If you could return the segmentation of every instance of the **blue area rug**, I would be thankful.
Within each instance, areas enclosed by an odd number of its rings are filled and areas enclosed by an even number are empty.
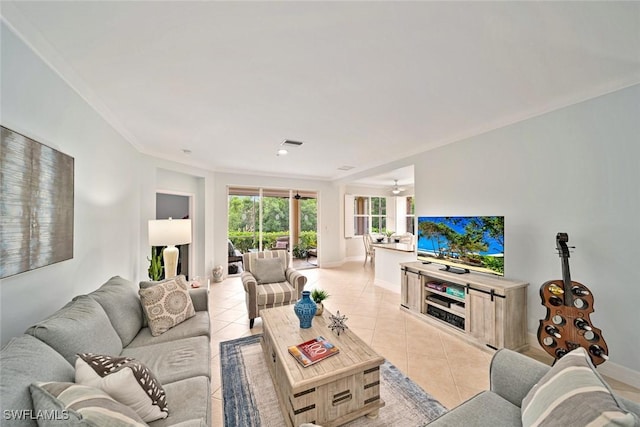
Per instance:
[[[277,396],[265,361],[263,357],[260,342],[261,334],[220,343],[224,421],[225,427],[281,427],[286,425],[278,405]],[[403,374],[392,364],[385,362],[381,367],[381,398],[387,403],[380,410],[378,419],[361,417],[347,424],[348,427],[422,426],[446,412],[445,408],[436,400]]]

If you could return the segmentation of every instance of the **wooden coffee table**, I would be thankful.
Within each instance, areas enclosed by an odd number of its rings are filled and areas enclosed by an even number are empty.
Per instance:
[[[384,403],[380,396],[380,366],[385,360],[352,332],[347,330],[337,335],[328,328],[330,314],[326,309],[322,316],[315,316],[311,329],[301,329],[292,305],[282,307],[260,310],[263,326],[262,348],[277,392],[280,406],[288,426],[298,426],[303,423],[314,423],[325,427],[338,426],[364,415],[374,418]],[[302,367],[288,351],[288,347],[307,341],[319,335],[323,336],[340,349],[339,353],[308,367]]]

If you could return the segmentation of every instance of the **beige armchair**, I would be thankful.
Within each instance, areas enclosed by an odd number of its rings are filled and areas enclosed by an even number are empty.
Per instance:
[[[289,267],[289,255],[285,250],[249,253],[243,254],[243,264],[244,270],[240,276],[244,287],[248,314],[251,329],[253,327],[255,318],[260,317],[260,310],[267,308],[283,306],[297,302],[301,297],[307,278],[299,272]]]

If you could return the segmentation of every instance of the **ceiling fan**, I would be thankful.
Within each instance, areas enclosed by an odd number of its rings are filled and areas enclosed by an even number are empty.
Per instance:
[[[394,185],[392,188],[391,192],[395,195],[397,195],[406,190],[404,189],[406,188],[399,187],[398,184],[398,179],[394,180]]]

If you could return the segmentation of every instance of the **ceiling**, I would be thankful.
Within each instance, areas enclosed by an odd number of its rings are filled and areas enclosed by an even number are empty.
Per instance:
[[[3,19],[128,141],[141,152],[210,170],[335,180],[359,177],[368,169],[640,82],[640,2],[299,2],[73,1],[19,2],[1,1]],[[305,142],[285,156],[275,156],[285,138]]]

